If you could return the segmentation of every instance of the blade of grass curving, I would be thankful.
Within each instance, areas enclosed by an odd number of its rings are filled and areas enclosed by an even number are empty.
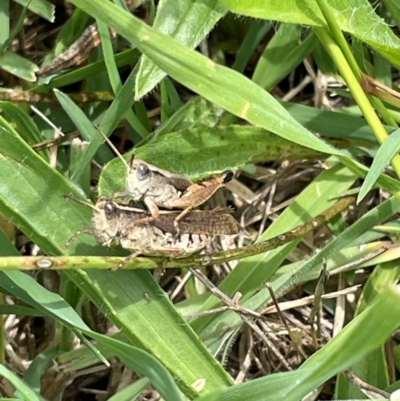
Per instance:
[[[117,94],[114,100],[104,115],[100,124],[99,128],[104,134],[108,135],[112,133],[119,123],[129,111],[134,102],[132,94],[135,83],[136,69],[134,69],[125,82],[121,90]],[[72,177],[72,180],[76,180],[83,172],[104,142],[104,138],[93,126],[90,122],[94,135],[91,139],[89,146],[85,152],[85,156],[81,158],[76,168]],[[133,127],[139,132],[144,133],[142,128],[135,116]],[[69,99],[60,93],[59,96],[63,98],[65,104],[70,103]],[[68,114],[73,110],[73,105],[65,109]]]
[[[38,85],[32,89],[32,92],[39,93],[47,92],[51,89],[67,86],[94,76],[105,71],[105,61],[101,60],[91,64],[75,69],[60,76],[54,78],[48,83]],[[129,49],[114,56],[118,67],[124,66],[131,63],[135,63],[140,55],[138,49]]]
[[[88,333],[88,335],[97,340],[100,344],[104,345],[116,355],[124,364],[133,369],[140,374],[145,375],[149,378],[152,384],[165,400],[176,401],[183,400],[184,398],[172,376],[165,367],[161,365],[159,361],[150,354],[116,339],[100,334],[92,332]],[[150,371],[152,374],[148,375]]]
[[[398,260],[376,266],[364,287],[356,309],[355,317],[359,315],[366,310],[375,301],[382,289],[395,286],[399,281],[400,270]],[[385,389],[390,385],[388,365],[386,359],[385,347],[383,343],[380,347],[365,355],[352,366],[351,370],[357,377],[373,386],[381,389]],[[362,394],[358,388],[341,375],[339,375],[336,385],[335,392],[336,396],[344,399],[357,398]],[[379,326],[379,320],[375,323]]]
[[[252,79],[257,84],[269,91],[301,63],[312,51],[317,41],[316,36],[311,32],[305,39],[301,41],[301,33],[303,28],[301,26],[292,24],[281,24],[274,36],[269,42],[261,56],[256,66]]]
[[[124,86],[127,86],[122,93],[123,85],[120,78],[114,55],[110,33],[107,25],[100,21],[98,21],[99,32],[101,39],[103,53],[108,75],[112,89],[116,96],[121,98],[123,93],[127,97],[125,98],[116,100],[112,103],[122,103],[124,106],[119,114],[126,118],[131,125],[142,138],[147,136],[148,132],[141,122],[132,110],[131,106],[133,103],[132,93],[134,92],[134,82],[130,84],[130,80],[134,81],[138,67],[133,70]],[[117,124],[120,120],[113,119],[114,124]],[[104,129],[105,127],[102,120],[101,128]],[[126,112],[122,115],[122,110]],[[106,132],[113,132],[111,130]]]
[[[45,371],[53,365],[55,359],[60,352],[59,348],[53,347],[49,347],[34,358],[25,372],[23,377],[25,382],[40,395],[40,393],[42,376]]]
[[[273,97],[257,85],[237,72],[219,65],[167,36],[157,32],[138,19],[124,12],[112,4],[94,0],[72,0],[73,3],[91,15],[103,20],[107,19],[108,24],[133,43],[145,54],[173,78],[200,94],[207,99],[220,105],[230,112],[256,125],[264,128],[288,140],[324,153],[341,155],[341,153],[306,130],[293,119],[280,105]]]
[[[130,384],[113,396],[108,399],[108,401],[135,401],[139,397],[143,390],[148,386],[149,382],[147,378],[142,378]]]
[[[50,3],[46,0],[38,0],[34,1],[30,0],[15,0],[16,2],[20,4],[24,7],[27,7],[29,10],[45,19],[46,19],[50,22],[54,22],[54,17],[55,5]]]
[[[219,363],[210,354],[187,323],[179,314],[159,286],[148,272],[120,271],[116,272],[98,271],[93,270],[88,272],[79,269],[66,271],[67,276],[98,306],[100,310],[122,330],[129,341],[150,352],[164,364],[179,381],[181,388],[188,394],[195,394],[191,384],[200,378],[206,379],[205,393],[213,389],[230,384],[230,379]],[[53,169],[27,145],[4,119],[0,118],[0,140],[2,144],[0,151],[0,210],[13,220],[18,227],[38,244],[45,253],[56,254],[68,253],[88,255],[95,254],[100,255],[127,254],[118,250],[114,250],[95,245],[94,239],[87,236],[78,239],[67,249],[61,248],[80,228],[90,226],[91,210],[87,207],[67,200],[63,196],[67,194],[82,199],[81,193],[61,175]],[[32,296],[42,296],[33,292]],[[47,307],[53,304],[44,302]],[[27,285],[21,288],[31,288]]]
[[[0,364],[0,375],[6,379],[15,387],[16,391],[16,395],[18,396],[17,400],[32,401],[44,401],[44,399],[34,391],[21,379],[15,374],[9,370],[4,366]]]
[[[99,135],[93,124],[80,108],[66,95],[58,90],[54,90],[54,94],[62,107],[86,141],[90,142]],[[87,152],[86,151],[86,156],[76,167],[76,169],[71,177],[72,181],[79,180],[80,175],[84,173],[87,166],[91,161]],[[104,147],[101,149],[97,149],[98,151],[97,155],[100,163],[104,164],[113,158],[112,152],[108,148]]]
[[[42,311],[45,315],[50,316],[73,330],[78,330],[95,339],[115,355],[126,361],[131,368],[149,378],[157,389],[171,400],[180,399],[177,395],[178,389],[171,376],[164,366],[148,353],[135,347],[96,333],[90,330],[82,320],[75,310],[70,307],[59,295],[47,290],[37,283],[32,277],[18,271],[6,272],[0,282],[0,286],[4,288],[20,299],[32,305],[38,310]],[[97,356],[102,360],[101,355],[96,351]],[[92,350],[95,350],[92,345]]]
[[[363,184],[362,185],[358,196],[357,203],[361,202],[364,198],[368,192],[369,192],[384,169],[390,162],[394,155],[399,151],[400,147],[400,129],[398,129],[391,133],[391,134],[388,138],[380,147],[377,152],[375,157]]]
[[[267,32],[271,29],[272,25],[271,21],[266,21],[258,20],[253,23],[250,27],[239,49],[238,49],[236,58],[232,68],[239,72],[243,72],[251,56],[265,36]]]
[[[154,29],[172,37],[191,48],[195,48],[200,43],[223,16],[226,10],[221,6],[217,0],[206,0],[198,2],[192,2],[184,0],[166,0],[159,3],[153,25]],[[143,97],[155,87],[167,74],[150,60],[147,56],[142,56],[138,76],[137,97]]]

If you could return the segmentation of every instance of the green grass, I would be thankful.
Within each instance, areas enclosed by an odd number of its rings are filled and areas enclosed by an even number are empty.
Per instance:
[[[146,378],[113,394],[113,400],[134,399],[149,383],[165,400],[194,399],[203,400],[299,400],[336,376],[334,399],[367,398],[340,373],[349,368],[364,381],[383,390],[396,388],[385,354],[385,342],[400,324],[398,252],[395,247],[369,261],[359,259],[384,246],[385,233],[373,228],[385,224],[400,210],[397,110],[365,92],[360,80],[364,72],[390,85],[395,78],[392,67],[400,65],[400,40],[389,27],[400,23],[391,2],[374,10],[366,0],[329,2],[307,0],[261,1],[206,0],[202,1],[166,0],[155,11],[153,27],[126,10],[121,1],[71,0],[76,9],[62,25],[54,46],[58,55],[67,48],[94,17],[98,25],[102,52],[93,49],[88,64],[36,81],[37,58],[12,52],[10,44],[18,32],[4,28],[29,29],[9,16],[13,3],[0,1],[0,67],[9,74],[8,89],[29,88],[29,93],[52,95],[56,103],[37,102],[36,107],[63,133],[78,129],[89,144],[75,146],[71,152],[69,144],[59,147],[56,167],[50,164],[51,150],[36,152],[30,146],[52,137],[54,131],[25,105],[0,93],[0,211],[47,255],[68,257],[84,255],[87,263],[62,271],[58,290],[51,291],[32,275],[18,270],[18,262],[0,272],[0,290],[24,304],[0,305],[1,313],[35,317],[46,316],[56,321],[53,342],[33,358],[32,366],[23,372],[13,371],[13,365],[3,358],[1,375],[17,389],[4,391],[4,396],[25,400],[52,398],[40,385],[56,357],[66,375],[118,356],[124,365]],[[243,383],[234,383],[235,364],[222,365],[214,355],[228,353],[245,323],[233,310],[197,317],[187,322],[184,316],[220,307],[222,302],[209,292],[202,293],[191,280],[185,286],[186,299],[173,304],[162,287],[145,268],[153,263],[142,258],[135,268],[112,271],[96,268],[96,256],[127,256],[127,251],[100,247],[91,236],[82,236],[66,249],[64,245],[79,229],[90,226],[91,210],[64,198],[66,194],[81,199],[110,194],[123,186],[125,167],[107,148],[96,126],[109,136],[124,121],[129,128],[130,138],[136,145],[130,152],[157,166],[198,179],[226,169],[252,171],[255,163],[310,159],[319,160],[323,168],[259,237],[260,242],[284,234],[334,206],[347,192],[361,185],[358,202],[374,199],[356,220],[354,211],[336,215],[327,225],[335,236],[306,255],[298,239],[262,254],[244,258],[217,285],[229,298],[241,293],[240,305],[260,312],[272,299],[264,284],[269,282],[278,298],[299,287],[309,290],[325,263],[329,271],[352,262],[351,272],[341,274],[337,282],[350,284],[357,275],[353,271],[361,265],[373,273],[362,282],[356,311],[346,310],[346,327],[291,372],[278,368],[270,374],[249,374]],[[277,84],[286,83],[288,74],[300,71],[304,59],[312,60],[323,73],[341,76],[354,107],[333,112],[294,102],[279,102],[271,92]],[[81,92],[109,93],[114,101],[86,103],[72,100],[68,93],[79,88]],[[53,6],[44,0],[27,3],[27,13],[52,21]],[[21,255],[3,226],[0,233],[0,258]],[[108,337],[98,330],[96,319],[101,314],[119,330]],[[89,179],[93,160],[104,167],[94,191]],[[156,128],[151,133],[154,122],[150,115],[156,99],[160,108]],[[338,303],[324,303],[327,312],[338,319]],[[115,29],[124,50],[118,51],[108,28]],[[209,46],[209,57],[194,49],[202,42]],[[357,156],[367,154],[375,158],[369,169],[365,159]],[[251,57],[264,47],[258,62]],[[257,352],[264,353],[264,343],[256,345]],[[391,177],[382,172],[391,163]],[[89,302],[96,306],[97,316],[93,316]],[[396,352],[389,362],[397,364]],[[76,350],[76,337],[83,347]]]

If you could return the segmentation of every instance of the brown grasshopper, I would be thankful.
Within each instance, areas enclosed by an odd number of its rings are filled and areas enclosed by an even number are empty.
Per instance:
[[[228,171],[224,172],[219,176],[208,178],[198,183],[193,183],[183,175],[171,173],[165,170],[159,169],[146,163],[139,159],[132,157],[127,175],[125,191],[119,192],[115,196],[128,196],[135,200],[143,199],[152,216],[137,221],[136,224],[141,224],[149,221],[158,219],[159,215],[159,207],[170,209],[183,209],[183,211],[176,216],[175,223],[176,228],[180,220],[192,209],[202,204],[207,200],[221,187],[233,179],[233,171]]]
[[[129,197],[137,201],[142,199],[152,215],[142,219],[138,219],[135,224],[137,225],[158,219],[159,215],[159,207],[169,209],[183,209],[175,218],[175,226],[178,230],[178,222],[192,209],[202,204],[207,200],[221,187],[230,182],[233,177],[233,172],[228,170],[217,176],[208,178],[198,183],[194,183],[188,178],[183,175],[169,172],[147,163],[140,159],[132,156],[129,165],[105,135],[102,133],[103,136],[125,165],[127,169],[126,184],[124,190],[119,191],[114,194],[113,198],[122,197]]]
[[[140,254],[152,256],[167,256],[176,258],[190,255],[199,251],[214,240],[215,236],[222,235],[230,235],[238,233],[238,225],[230,213],[230,209],[219,209],[212,211],[190,211],[178,224],[179,236],[176,231],[175,220],[180,211],[161,211],[159,218],[140,225],[135,224],[137,220],[149,217],[149,212],[136,203],[119,204],[110,199],[100,197],[94,206],[89,205],[94,209],[92,220],[92,229],[86,229],[82,230],[69,240],[68,245],[79,234],[83,232],[93,234],[99,243],[105,246],[117,244],[124,248],[134,252],[125,262]]]

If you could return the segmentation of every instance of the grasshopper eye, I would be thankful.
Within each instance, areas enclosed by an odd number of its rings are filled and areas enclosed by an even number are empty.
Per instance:
[[[108,202],[106,203],[105,203],[104,207],[106,218],[108,218],[108,219],[113,217],[115,213],[116,209],[116,205],[112,202]]]
[[[142,181],[146,179],[150,176],[151,172],[149,168],[146,164],[142,163],[139,163],[137,167],[136,174],[139,181]]]

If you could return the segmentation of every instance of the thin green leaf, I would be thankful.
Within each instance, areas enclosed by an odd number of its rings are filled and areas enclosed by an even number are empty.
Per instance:
[[[31,145],[36,144],[40,142],[44,139],[40,131],[37,126],[33,120],[22,108],[17,106],[13,103],[0,101],[0,107],[6,116],[15,123],[17,128],[19,132],[23,133],[23,137],[26,142]],[[46,152],[41,152],[44,156],[48,157],[48,152],[44,151]]]
[[[46,92],[50,89],[64,87],[101,73],[105,71],[105,61],[103,60],[75,69],[72,71],[56,77],[52,79],[49,83],[44,83],[39,85],[32,89],[33,92],[37,92],[39,93]],[[118,67],[133,63],[138,59],[140,55],[137,49],[132,49],[121,52],[114,57]]]
[[[134,382],[127,386],[116,394],[108,399],[108,401],[134,401],[139,397],[143,390],[148,386],[149,382],[150,381],[146,378],[142,378]]]
[[[263,88],[269,91],[284,78],[308,56],[312,51],[317,41],[315,36],[312,32],[301,42],[300,37],[302,31],[302,27],[294,24],[282,24],[266,47],[257,64],[253,75],[252,80]]]
[[[13,0],[15,1],[23,6],[23,7],[27,7],[29,10],[45,19],[46,19],[50,22],[54,22],[54,17],[55,5],[54,5],[50,3],[46,0]]]
[[[390,162],[393,156],[399,151],[400,147],[400,128],[391,133],[387,140],[381,145],[377,152],[372,164],[364,181],[362,185],[357,199],[357,203],[361,202],[374,185],[376,181],[381,174],[384,169]]]
[[[104,345],[116,355],[124,364],[133,369],[140,374],[148,377],[153,385],[165,400],[176,401],[182,400],[184,399],[172,376],[165,367],[161,365],[159,361],[148,353],[141,350],[139,348],[133,347],[123,342],[107,336],[93,332],[88,334],[99,342],[99,343]]]
[[[385,344],[382,343],[380,347],[365,355],[351,367],[352,372],[359,378],[378,388],[385,389],[389,386],[390,382],[389,375],[389,369],[386,358]],[[398,283],[400,271],[398,261],[394,261],[386,264],[376,266],[364,287],[358,303],[355,315],[357,316],[368,308],[376,299],[383,288],[393,287]],[[335,394],[336,398],[347,399],[353,398],[356,399],[363,395],[359,388],[348,380],[341,374],[336,383]]]
[[[57,90],[54,90],[55,95],[63,108],[76,127],[81,133],[85,140],[90,142],[100,135],[97,130],[93,125],[93,124],[84,113],[68,96]],[[101,149],[94,149],[89,146],[81,160],[77,165],[71,177],[72,181],[76,181],[79,182],[81,176],[86,170],[87,164],[88,166],[97,150],[99,156],[100,162],[105,163],[113,157],[113,155],[109,149],[105,147]],[[92,152],[88,152],[90,148]]]
[[[33,82],[36,81],[36,76],[35,74],[39,69],[36,64],[33,63],[27,59],[13,52],[5,51],[0,56],[0,67],[6,71],[20,78],[29,82]]]
[[[124,84],[121,90],[117,94],[113,102],[107,110],[101,121],[99,128],[106,136],[110,135],[115,129],[126,114],[134,102],[132,94],[135,83],[136,70],[133,70]],[[79,162],[72,177],[73,181],[82,174],[100,147],[104,142],[104,137],[92,126],[94,125],[90,123],[92,135],[91,138],[90,143],[84,155]]]
[[[0,7],[0,52],[1,54],[9,46],[21,30],[23,26],[28,9],[25,7],[19,16],[17,24],[14,25],[12,32],[9,32],[10,27],[9,12],[9,0],[1,2]]]
[[[48,368],[52,366],[54,362],[54,360],[60,352],[60,350],[54,347],[53,348],[49,348],[35,357],[29,366],[24,375],[24,380],[36,393],[40,394],[42,376]]]
[[[10,371],[4,366],[0,364],[0,375],[9,381],[16,389],[17,393],[19,396],[18,400],[35,401],[43,401],[43,398],[39,396],[36,392],[32,391],[30,387],[21,379],[15,374]]]
[[[8,0],[0,2],[0,50],[3,51],[7,45],[8,42],[10,37],[10,2],[11,1]]]
[[[236,58],[232,68],[239,72],[243,72],[251,56],[265,36],[267,32],[271,29],[272,25],[271,21],[264,21],[260,20],[254,22],[251,26],[239,49],[238,50]]]

